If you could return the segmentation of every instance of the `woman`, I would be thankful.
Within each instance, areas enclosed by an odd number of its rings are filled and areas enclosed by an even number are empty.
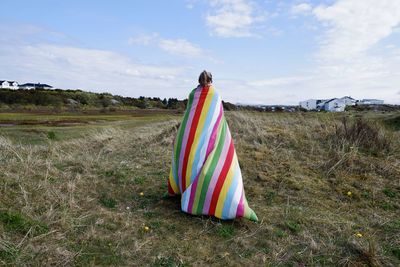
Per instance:
[[[257,221],[257,217],[253,210],[249,207],[244,193],[241,172],[231,135],[224,115],[221,97],[214,89],[212,85],[212,74],[204,70],[199,77],[199,86],[190,92],[186,111],[174,142],[171,171],[168,181],[168,191],[170,195],[182,195],[181,202],[181,208],[184,212],[195,215],[208,215],[223,219],[231,219],[242,217]]]

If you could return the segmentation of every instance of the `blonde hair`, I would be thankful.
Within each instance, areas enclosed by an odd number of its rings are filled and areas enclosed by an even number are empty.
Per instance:
[[[206,71],[205,69],[200,75],[198,81],[201,86],[205,86],[209,84],[210,83],[212,83],[212,75],[211,73]]]

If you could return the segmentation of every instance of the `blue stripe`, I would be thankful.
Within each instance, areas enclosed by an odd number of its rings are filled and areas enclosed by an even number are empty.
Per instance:
[[[188,212],[188,209],[189,197],[191,190],[192,184],[184,191],[186,192],[183,192],[181,200],[181,209],[186,212]]]
[[[235,174],[232,182],[226,197],[222,213],[222,219],[231,219],[233,218],[229,218],[229,213],[233,198],[239,182],[239,178],[240,170],[238,162],[236,162],[236,167],[234,172]]]

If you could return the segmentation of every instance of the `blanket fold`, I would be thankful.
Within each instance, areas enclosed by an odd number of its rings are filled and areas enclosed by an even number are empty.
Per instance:
[[[208,215],[223,219],[231,219],[242,217],[252,220],[257,221],[257,217],[253,210],[249,207],[245,196],[241,172],[231,134],[224,115],[221,97],[212,86],[199,86],[190,93],[187,106],[183,120],[178,130],[174,143],[171,169],[168,181],[168,191],[170,195],[181,195],[181,208],[184,212],[195,215]]]

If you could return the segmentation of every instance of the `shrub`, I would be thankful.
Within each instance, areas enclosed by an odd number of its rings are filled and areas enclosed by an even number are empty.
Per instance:
[[[345,150],[349,150],[357,147],[362,151],[374,155],[385,153],[390,151],[391,147],[391,139],[381,126],[376,123],[359,118],[353,122],[349,122],[347,118],[343,117],[340,124],[335,124],[335,133],[333,137],[333,143],[342,148],[348,148]]]
[[[51,131],[47,133],[47,137],[51,140],[55,140],[56,139],[56,135],[55,132]]]

